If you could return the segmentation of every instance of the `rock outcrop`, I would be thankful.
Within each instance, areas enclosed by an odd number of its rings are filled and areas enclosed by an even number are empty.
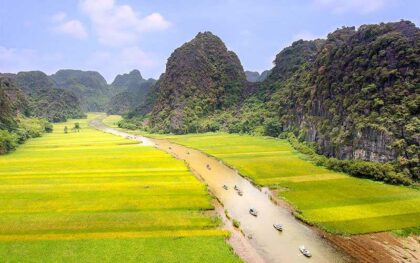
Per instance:
[[[111,85],[111,88],[115,94],[110,100],[107,107],[107,112],[110,114],[122,114],[130,112],[134,110],[144,104],[146,100],[147,95],[150,91],[156,80],[152,79],[145,80],[142,76],[139,70],[134,70],[129,73],[117,76]]]
[[[228,50],[220,38],[209,32],[204,32],[197,35],[194,39],[175,50],[168,60],[166,67],[166,71],[160,78],[156,84],[157,94],[156,100],[151,115],[150,124],[155,131],[173,132],[178,134],[196,131],[196,124],[197,120],[219,109],[226,108],[238,103],[246,80],[243,68],[238,58],[234,52]]]

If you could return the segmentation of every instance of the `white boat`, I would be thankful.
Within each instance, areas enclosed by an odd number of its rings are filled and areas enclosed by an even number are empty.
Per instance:
[[[300,252],[307,257],[311,257],[312,255],[308,249],[306,249],[303,245],[299,247]]]
[[[234,187],[235,190],[239,190],[238,186],[236,184]]]
[[[227,185],[223,185],[223,188],[226,190],[228,190],[228,186]]]
[[[283,231],[283,225],[279,224],[273,224],[273,226],[276,230],[281,231]]]
[[[242,197],[243,193],[242,191],[238,189],[237,192],[240,197],[241,195]]]
[[[250,214],[256,217],[257,217],[258,213],[255,209],[251,208],[249,211]]]

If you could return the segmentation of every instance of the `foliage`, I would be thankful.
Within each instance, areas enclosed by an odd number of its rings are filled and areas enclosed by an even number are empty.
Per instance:
[[[156,80],[152,79],[147,80],[143,78],[138,70],[133,70],[128,74],[118,75],[115,79],[111,85],[112,89],[115,94],[110,100],[107,106],[107,114],[124,114],[130,112],[134,110],[142,104],[146,103],[147,95],[150,91]]]
[[[13,150],[20,144],[24,143],[27,139],[41,136],[45,132],[52,132],[52,125],[44,119],[37,119],[28,117],[29,115],[28,111],[29,107],[25,96],[15,85],[11,79],[4,77],[0,77],[0,154],[3,154]]]
[[[80,102],[82,110],[87,111],[105,111],[109,99],[113,93],[112,89],[107,83],[103,76],[97,72],[93,71],[69,70],[59,70],[50,77],[55,81],[58,88],[63,89],[72,93],[77,97]]]
[[[218,110],[222,110],[236,104],[240,101],[245,81],[246,81],[242,66],[236,54],[228,50],[221,39],[209,32],[204,32],[197,35],[194,39],[175,50],[167,62],[166,71],[160,78],[155,87],[155,99],[150,119],[151,130],[155,132],[170,132],[179,134],[198,131],[198,121],[205,118]]]
[[[152,147],[132,147],[139,142],[107,134],[88,127],[87,120],[80,119],[54,125],[54,133],[28,142],[16,152],[8,155],[0,156],[0,178],[3,186],[0,190],[0,195],[7,197],[0,200],[0,211],[2,215],[0,227],[0,258],[18,262],[31,261],[34,257],[43,262],[59,261],[74,262],[86,261],[95,262],[123,261],[132,262],[144,261],[148,262],[199,261],[240,262],[225,242],[226,231],[217,228],[219,223],[202,211],[213,209],[210,197],[204,185],[192,175],[184,163]],[[64,134],[64,126],[72,127],[76,122],[80,124],[81,132]],[[167,248],[168,252],[162,253],[162,248]],[[89,115],[89,121],[96,116]],[[24,162],[26,169],[21,169]],[[72,252],[68,253],[70,247]]]
[[[291,203],[295,208],[299,217],[330,232],[350,234],[365,233],[419,227],[420,209],[420,193],[418,189],[409,187],[386,184],[370,180],[352,177],[340,172],[336,172],[323,166],[317,165],[308,160],[308,154],[314,154],[314,150],[310,146],[296,143],[306,154],[302,154],[294,150],[288,141],[268,137],[218,133],[208,133],[204,134],[176,135],[165,135],[167,139],[202,151],[219,159],[238,170],[241,175],[248,177],[256,184],[280,190],[279,195]],[[357,167],[355,171],[370,175],[390,168],[385,164],[385,168],[368,163],[367,168],[363,166]]]
[[[306,155],[318,165],[321,165],[338,172],[343,172],[351,175],[357,177],[367,178],[382,181],[389,183],[396,184],[411,185],[413,182],[408,176],[402,173],[398,173],[394,167],[394,166],[389,163],[377,163],[359,160],[339,160],[335,158],[330,158],[317,154],[314,149],[303,143],[298,141],[298,140],[293,133],[288,133],[287,137],[293,148]]]
[[[27,96],[30,114],[34,116],[47,119],[52,122],[60,122],[65,121],[69,118],[80,118],[85,116],[80,107],[80,101],[72,92],[57,88],[57,85],[53,79],[42,72],[38,71],[30,71],[26,72],[19,72],[17,75],[7,74],[14,79],[17,84],[24,92]]]
[[[147,106],[126,116],[132,121],[123,121],[124,125],[157,133],[173,133],[178,134],[215,131],[267,135],[276,137],[284,132],[293,132],[298,138],[315,144],[317,153],[333,158],[328,161],[333,168],[340,159],[361,160],[352,162],[352,168],[358,176],[367,176],[381,180],[398,182],[408,177],[417,182],[420,177],[419,150],[420,122],[419,118],[420,108],[420,30],[408,20],[399,22],[374,25],[362,25],[357,30],[353,27],[344,27],[329,34],[326,40],[297,41],[276,55],[275,66],[263,83],[244,83],[240,61],[230,56],[222,41],[208,32],[199,34],[196,38],[177,49],[169,58],[166,71],[157,82]],[[387,165],[367,164],[363,161],[392,163],[392,168]]]
[[[239,228],[240,227],[240,223],[237,219],[233,219],[232,222],[232,223],[235,228]]]

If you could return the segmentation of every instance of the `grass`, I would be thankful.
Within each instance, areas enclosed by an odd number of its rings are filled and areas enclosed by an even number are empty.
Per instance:
[[[9,262],[179,262],[241,262],[225,242],[226,232],[217,228],[219,224],[218,218],[210,215],[206,210],[212,210],[211,199],[204,185],[191,174],[183,162],[175,159],[169,155],[152,147],[142,147],[135,145],[139,142],[128,140],[89,128],[86,120],[73,120],[67,123],[54,125],[54,132],[43,137],[30,140],[15,152],[0,157],[0,262]],[[79,122],[82,127],[80,132],[70,132],[75,122]],[[64,134],[64,126],[69,126],[69,133]],[[95,115],[89,115],[90,120]]]
[[[267,137],[216,133],[175,136],[167,135],[165,138],[177,143],[198,149],[217,158],[222,160],[227,164],[238,169],[241,174],[248,177],[257,184],[279,189],[279,195],[291,203],[299,213],[299,217],[308,222],[334,233],[354,234],[404,229],[417,229],[420,225],[420,190],[399,186],[390,185],[365,179],[354,178],[345,174],[334,172],[305,160],[302,155],[296,152],[287,141]],[[157,136],[162,139],[162,134]]]

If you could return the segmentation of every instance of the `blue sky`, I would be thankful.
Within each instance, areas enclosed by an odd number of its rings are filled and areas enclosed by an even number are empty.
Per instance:
[[[164,72],[166,61],[173,50],[196,35],[199,31],[211,31],[223,39],[229,49],[237,53],[245,69],[259,71],[271,68],[274,57],[277,53],[297,39],[312,39],[326,36],[326,34],[342,26],[359,26],[363,24],[396,21],[403,19],[410,20],[419,26],[420,20],[420,0],[297,0],[293,1],[271,0],[203,0],[199,1],[187,0],[61,0],[0,0],[0,72],[15,72],[29,70],[41,70],[49,74],[63,68],[68,68],[99,71],[108,81],[112,81],[116,74],[124,73],[136,68],[140,70],[144,77],[157,77]]]

